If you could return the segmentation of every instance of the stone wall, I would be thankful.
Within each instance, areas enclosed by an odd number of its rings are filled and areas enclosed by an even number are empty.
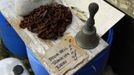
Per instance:
[[[110,3],[124,12],[134,18],[134,0],[105,0],[108,1]]]

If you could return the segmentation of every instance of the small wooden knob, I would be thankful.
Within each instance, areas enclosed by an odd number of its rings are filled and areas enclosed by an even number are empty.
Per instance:
[[[94,18],[94,17],[97,12],[99,8],[98,4],[96,3],[92,3],[90,4],[88,10],[89,8],[90,17],[93,18]]]

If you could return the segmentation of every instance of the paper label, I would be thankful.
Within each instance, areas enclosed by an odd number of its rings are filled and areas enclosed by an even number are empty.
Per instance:
[[[85,50],[84,50],[77,46],[74,39],[70,36],[71,37],[68,37],[64,39],[58,44],[54,47],[50,49],[46,52],[45,58],[47,62],[47,63],[49,66],[51,70],[49,71],[53,71],[55,75],[64,75],[68,72],[75,68],[80,64],[83,64],[83,60],[84,62],[87,58],[88,60],[88,55]]]

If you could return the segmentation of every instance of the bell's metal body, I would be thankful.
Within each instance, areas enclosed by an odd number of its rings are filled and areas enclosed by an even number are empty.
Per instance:
[[[77,34],[75,38],[77,41],[76,41],[78,45],[82,48],[87,49],[92,49],[96,47],[97,45],[98,47],[99,41],[99,37],[96,33],[96,29],[94,28],[95,29],[91,32],[86,31],[83,26],[83,29]]]

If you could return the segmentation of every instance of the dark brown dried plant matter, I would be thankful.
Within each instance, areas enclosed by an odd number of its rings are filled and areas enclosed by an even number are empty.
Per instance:
[[[30,31],[36,33],[37,33],[39,38],[53,40],[63,36],[66,29],[68,25],[70,25],[72,22],[72,14],[69,8],[59,4],[55,4],[53,5],[49,5],[41,6],[38,8],[33,10],[29,15],[25,16],[24,15],[24,19],[25,20],[21,21],[20,27],[22,28],[26,28]]]

